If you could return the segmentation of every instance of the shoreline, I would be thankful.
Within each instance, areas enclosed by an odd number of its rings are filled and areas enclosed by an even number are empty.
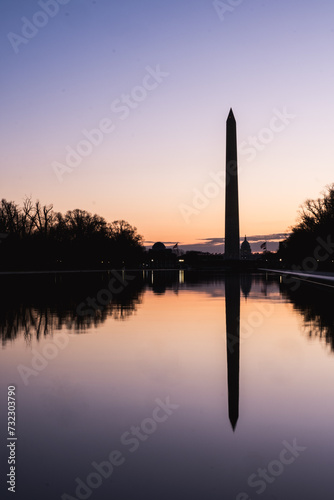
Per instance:
[[[325,281],[334,282],[334,273],[331,272],[315,271],[311,273],[300,271],[296,272],[291,270],[279,270],[262,268],[258,271],[271,272],[277,274],[282,274],[294,277],[302,281],[306,281],[310,283],[315,283],[324,285],[326,283],[312,281],[314,279],[320,279]],[[329,286],[334,286],[332,285],[326,285]]]

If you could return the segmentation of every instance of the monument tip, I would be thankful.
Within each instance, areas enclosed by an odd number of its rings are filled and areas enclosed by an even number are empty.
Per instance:
[[[237,420],[233,421],[231,419],[230,423],[231,421],[231,425],[232,427],[234,433],[237,425]]]
[[[228,118],[226,119],[231,119],[235,120],[235,119],[232,108],[231,107],[228,115]]]

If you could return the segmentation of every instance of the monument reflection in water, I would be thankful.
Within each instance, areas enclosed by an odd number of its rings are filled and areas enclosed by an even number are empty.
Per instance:
[[[240,278],[238,274],[232,276],[228,274],[225,279],[225,297],[226,319],[226,334],[227,356],[227,368],[228,390],[228,411],[231,424],[234,432],[239,416],[239,375],[240,353]]]

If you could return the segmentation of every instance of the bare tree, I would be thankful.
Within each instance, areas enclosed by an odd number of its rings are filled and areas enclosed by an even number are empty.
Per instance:
[[[47,205],[42,206],[38,199],[35,204],[35,225],[38,232],[42,234],[47,235],[52,224],[54,220],[53,204]]]
[[[0,226],[2,231],[17,234],[19,234],[21,230],[19,209],[17,204],[12,201],[8,202],[3,198],[1,202],[0,213]]]
[[[322,193],[323,197],[313,200],[307,199],[301,208],[299,215],[298,224],[292,229],[295,231],[306,231],[313,232],[320,228],[327,226],[334,223],[334,185],[327,186],[327,190]]]
[[[32,202],[30,197],[26,197],[24,200],[23,204],[22,213],[22,223],[24,231],[24,233],[30,236],[32,233],[34,229],[35,225],[36,214],[33,203]]]

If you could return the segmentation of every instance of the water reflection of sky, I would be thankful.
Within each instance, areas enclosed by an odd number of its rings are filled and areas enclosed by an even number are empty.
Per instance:
[[[18,415],[18,499],[60,498],[65,492],[75,498],[75,478],[85,479],[93,470],[91,463],[105,461],[112,450],[118,449],[126,460],[89,498],[100,500],[115,498],[120,500],[181,498],[236,499],[242,491],[252,499],[259,496],[247,482],[249,476],[279,457],[285,440],[308,448],[266,488],[260,498],[289,500],[299,497],[307,500],[332,498],[330,465],[334,441],[332,428],[334,411],[334,357],[325,343],[305,335],[303,317],[283,291],[278,281],[265,282],[255,277],[247,293],[240,293],[240,385],[239,418],[234,433],[229,420],[226,351],[225,298],[224,280],[167,286],[164,293],[157,293],[149,286],[142,287],[141,298],[132,314],[123,321],[107,315],[104,321],[88,328],[83,335],[63,327],[37,340],[33,335],[29,341],[21,333],[1,350],[1,394],[5,397],[7,384],[17,385]],[[180,406],[132,453],[120,440],[122,434],[151,416],[158,398],[167,399]],[[68,343],[40,373],[31,376],[25,386],[17,370],[19,364],[31,367],[33,349],[41,353],[53,336],[68,335]],[[5,430],[5,413],[1,412],[1,428]],[[1,453],[3,470],[7,468],[3,449]],[[261,318],[258,311],[267,311]],[[256,327],[248,327],[256,320]]]

